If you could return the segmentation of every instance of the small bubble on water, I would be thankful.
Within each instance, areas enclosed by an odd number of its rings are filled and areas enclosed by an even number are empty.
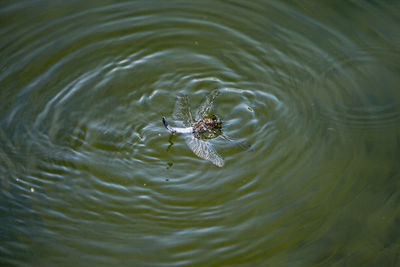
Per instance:
[[[34,188],[30,188],[30,191],[33,192],[35,191]]]

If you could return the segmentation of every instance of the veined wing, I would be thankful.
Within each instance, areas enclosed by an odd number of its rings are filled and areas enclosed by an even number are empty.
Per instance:
[[[199,157],[203,159],[211,161],[215,166],[221,167],[224,165],[224,161],[222,157],[217,153],[211,143],[204,141],[201,140],[196,138],[192,135],[193,136],[187,137],[186,142],[190,149]]]
[[[205,117],[210,112],[213,107],[214,102],[216,98],[219,94],[219,92],[216,88],[216,90],[214,90],[207,96],[205,100],[200,106],[197,113],[196,121],[201,119]]]
[[[236,139],[230,137],[224,134],[222,134],[221,137],[226,140],[235,143],[241,150],[250,152],[254,150],[253,149],[252,146],[248,143],[244,141],[240,141]]]
[[[193,120],[192,113],[191,113],[189,97],[185,94],[181,94],[179,95],[178,95],[174,110],[174,117],[178,120],[184,121],[183,122],[186,127],[191,127],[194,121]]]

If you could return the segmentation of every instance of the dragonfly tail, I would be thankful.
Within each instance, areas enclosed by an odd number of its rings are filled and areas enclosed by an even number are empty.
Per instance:
[[[162,121],[164,125],[170,132],[175,133],[176,133],[175,129],[172,128],[168,123],[165,117],[162,117]]]

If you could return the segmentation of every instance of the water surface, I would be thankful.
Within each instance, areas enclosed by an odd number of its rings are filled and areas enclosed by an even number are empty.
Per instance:
[[[400,4],[395,1],[231,1],[98,1],[94,2],[58,1],[3,1],[0,5],[0,242],[0,265],[33,266],[110,265],[151,266],[327,266],[396,266],[400,264],[400,63]],[[226,161],[221,169],[193,155],[181,136],[171,136],[161,123],[161,116],[171,117],[178,93],[190,95],[193,111],[214,88],[220,91],[213,111],[224,119],[224,133],[252,144],[253,152],[244,152],[218,139],[213,144]]]

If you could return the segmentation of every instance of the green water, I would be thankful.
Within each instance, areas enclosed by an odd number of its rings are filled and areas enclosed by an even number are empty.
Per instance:
[[[400,3],[396,1],[238,1],[30,1],[1,1],[0,9],[0,265],[9,266],[307,266],[400,266]],[[243,151],[219,138],[210,141],[215,149],[224,159],[224,167],[218,167],[194,154],[186,144],[183,136],[170,134],[163,126],[160,117],[165,116],[173,126],[180,124],[173,115],[177,96],[183,93],[189,95],[193,112],[211,91],[216,89],[220,91],[213,112],[223,119],[223,132],[232,137],[252,145],[253,151]]]

